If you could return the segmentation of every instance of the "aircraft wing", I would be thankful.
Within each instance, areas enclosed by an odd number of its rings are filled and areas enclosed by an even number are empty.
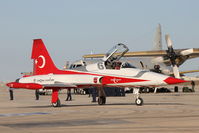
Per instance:
[[[167,51],[165,50],[154,50],[152,51],[141,51],[131,52],[127,52],[127,53],[122,56],[124,57],[134,57],[149,56],[163,56],[167,55]],[[189,54],[190,58],[194,58],[199,57],[199,48],[193,48],[193,51]],[[89,55],[84,55],[83,58],[103,58],[105,54],[87,54]],[[189,50],[187,49],[175,49],[175,52],[178,53],[183,52],[181,51]]]
[[[181,74],[192,73],[199,72],[199,70],[190,70],[188,71],[183,71],[179,73]]]
[[[127,52],[127,53],[122,56],[124,57],[133,57],[148,56],[163,56],[167,54],[165,50],[162,50],[158,51],[143,51],[131,52]],[[87,54],[89,55],[84,55],[83,58],[102,58],[106,55],[104,54]],[[116,53],[116,55],[118,54],[120,53]]]
[[[193,52],[190,56],[190,58],[195,58],[199,57],[199,48],[195,48],[194,47]]]

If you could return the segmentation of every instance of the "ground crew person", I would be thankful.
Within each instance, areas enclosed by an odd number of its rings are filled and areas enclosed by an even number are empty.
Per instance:
[[[72,101],[71,89],[69,88],[67,91],[67,96],[66,101]]]
[[[13,89],[14,88],[9,88],[10,100],[14,100]]]
[[[192,87],[192,91],[195,92],[195,82],[193,80],[191,83]]]
[[[35,90],[35,96],[36,100],[39,100],[39,90]]]
[[[96,99],[97,95],[97,91],[96,88],[91,88],[92,96],[92,102],[97,102]]]

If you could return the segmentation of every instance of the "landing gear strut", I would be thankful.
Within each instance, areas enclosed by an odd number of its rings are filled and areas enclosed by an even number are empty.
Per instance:
[[[144,99],[140,98],[140,94],[139,90],[140,92],[139,88],[135,88],[133,92],[136,96],[135,104],[138,106],[142,106],[143,104],[143,100]]]
[[[106,95],[104,91],[103,87],[100,87],[98,90],[98,104],[101,105],[105,105],[106,103]]]

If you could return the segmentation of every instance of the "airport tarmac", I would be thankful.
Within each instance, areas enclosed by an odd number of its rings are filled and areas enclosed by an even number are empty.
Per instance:
[[[0,88],[0,132],[3,133],[53,133],[62,133],[72,132],[76,133],[103,132],[103,133],[110,132],[119,133],[134,132],[161,133],[165,132],[178,133],[199,133],[199,92],[193,93],[184,93],[150,94],[141,94],[145,102],[143,106],[137,106],[133,103],[135,99],[132,94],[129,94],[125,97],[107,97],[107,105],[101,106],[97,105],[97,103],[91,103],[91,98],[88,98],[88,95],[73,95],[73,101],[67,102],[65,101],[66,94],[61,94],[60,97],[63,107],[57,108],[50,107],[50,96],[41,96],[39,101],[36,101],[34,95],[34,91],[26,90],[15,90],[14,95],[16,100],[12,101],[9,100],[8,91],[7,89]]]

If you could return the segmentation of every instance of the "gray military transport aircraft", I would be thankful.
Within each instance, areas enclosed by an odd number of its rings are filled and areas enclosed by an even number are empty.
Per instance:
[[[171,40],[169,34],[165,35],[166,44],[168,49],[163,51],[162,46],[162,38],[161,25],[159,24],[157,28],[155,37],[154,42],[154,50],[144,51],[140,51],[128,52],[124,54],[122,59],[121,60],[125,62],[128,62],[138,68],[152,70],[150,71],[160,72],[167,75],[173,75],[177,78],[180,78],[180,73],[178,69],[179,66],[183,64],[187,60],[199,57],[199,48],[191,48],[179,49],[175,49],[173,48],[173,44]],[[82,61],[78,61],[79,63],[79,67],[81,62],[91,63],[96,62],[99,60],[97,59],[103,58],[105,54],[89,54],[83,56],[84,60]],[[73,63],[77,65],[77,62]],[[186,72],[181,72],[184,73]]]

